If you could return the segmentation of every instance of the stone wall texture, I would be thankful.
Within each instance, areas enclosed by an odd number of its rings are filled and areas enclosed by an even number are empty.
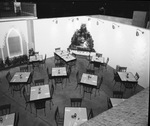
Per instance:
[[[133,96],[116,106],[102,113],[88,121],[80,125],[83,126],[148,126],[148,119],[149,101],[149,87],[148,87],[137,94]]]

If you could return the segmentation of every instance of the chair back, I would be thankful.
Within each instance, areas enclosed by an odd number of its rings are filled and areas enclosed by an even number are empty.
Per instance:
[[[98,57],[102,57],[102,54],[100,53],[96,53],[97,58]]]
[[[55,52],[60,51],[62,49],[59,47],[57,48],[55,48]]]
[[[55,83],[55,85],[58,84],[62,84],[63,80],[61,77],[56,78],[54,79]]]
[[[38,80],[34,80],[34,82],[35,86],[44,85],[44,79],[36,79]]]
[[[50,94],[51,98],[53,98],[54,90],[54,86],[53,83],[50,90]]]
[[[135,76],[134,76],[137,81],[140,77],[138,73],[136,72]]]
[[[100,68],[101,63],[97,62],[94,62],[94,68]]]
[[[123,98],[123,92],[121,91],[113,91],[113,98]]]
[[[10,72],[9,71],[6,75],[7,82],[9,83],[12,77],[11,76]]]
[[[95,73],[95,71],[91,69],[86,69],[86,73],[94,75]]]
[[[24,67],[20,67],[20,72],[28,72],[28,66],[22,66]]]
[[[20,84],[11,84],[13,92],[14,91],[21,91],[24,85]]]
[[[85,85],[87,86],[83,86],[83,92],[84,92],[92,94],[93,88],[94,87],[89,86]]]
[[[11,108],[11,104],[4,104],[6,105],[1,105],[0,107],[0,111],[2,115],[10,114]]]
[[[46,101],[44,100],[38,100],[34,102],[35,108],[38,109],[44,109],[45,107],[45,105]]]
[[[88,115],[88,120],[94,117],[93,111],[91,107],[89,114]]]
[[[81,107],[82,102],[82,98],[70,98],[71,106],[72,107]]]
[[[111,109],[113,107],[111,102],[110,98],[107,98],[107,105],[108,109]]]
[[[127,71],[127,67],[119,67],[119,72],[126,72]]]

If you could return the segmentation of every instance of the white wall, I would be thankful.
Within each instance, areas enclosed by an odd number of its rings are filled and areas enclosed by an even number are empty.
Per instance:
[[[54,20],[56,19],[42,19],[34,20],[34,27],[35,45],[35,49],[44,55],[46,53],[49,57],[53,56],[54,49],[57,47],[61,47],[63,49],[67,49],[71,42],[71,39],[75,31],[80,28],[81,23],[86,23],[87,27],[87,29],[90,33],[91,34],[94,41],[94,48],[97,52],[101,52],[105,58],[105,60],[108,56],[110,58],[109,65],[115,68],[116,66],[117,65],[124,66],[128,67],[128,71],[130,71],[134,73],[137,72],[140,74],[139,84],[143,86],[144,87],[149,87],[149,50],[150,34],[150,30],[143,29],[136,27],[117,23],[109,21],[96,19],[94,18],[90,18],[91,20],[90,21],[88,17],[82,16],[84,17],[74,17],[74,21],[72,21],[73,17],[63,18],[58,18],[58,23],[56,24]],[[138,35],[140,36],[136,36],[136,30],[139,29],[145,32],[143,34]],[[113,29],[112,28],[112,24],[114,23],[120,26]],[[76,19],[79,18],[79,20]],[[98,25],[97,23],[98,20]]]

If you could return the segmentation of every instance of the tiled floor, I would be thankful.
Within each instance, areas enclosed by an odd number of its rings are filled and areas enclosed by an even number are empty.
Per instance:
[[[62,89],[61,85],[58,85],[54,93],[53,101],[54,105],[50,111],[50,108],[48,100],[46,103],[46,117],[43,110],[39,110],[37,116],[36,118],[36,116],[34,106],[32,106],[32,113],[30,113],[30,107],[28,106],[26,111],[25,108],[25,102],[23,96],[21,98],[19,93],[15,93],[14,98],[8,89],[8,84],[6,80],[5,76],[8,70],[6,71],[0,71],[0,77],[2,81],[2,83],[0,83],[0,105],[7,103],[11,103],[11,112],[19,112],[20,115],[19,126],[56,126],[56,124],[54,118],[54,113],[57,106],[59,106],[59,108],[62,115],[63,113],[65,105],[66,106],[70,106],[70,97],[82,97],[82,93],[81,95],[78,87],[75,91],[76,84],[76,80],[75,75],[78,69],[80,72],[80,77],[85,70],[88,63],[86,59],[82,57],[78,57],[77,59],[77,63],[76,67],[73,68],[72,71],[70,78],[71,82],[66,83],[64,80],[64,89]],[[96,69],[96,73],[98,76],[102,76],[103,74],[104,80],[101,87],[100,95],[94,96],[95,92],[94,91],[96,90],[93,90],[93,94],[90,101],[90,97],[89,94],[85,94],[85,97],[83,98],[82,105],[83,107],[87,107],[88,113],[90,108],[92,108],[95,116],[107,110],[107,97],[112,97],[113,89],[113,68],[109,66],[108,65],[108,69],[103,71]],[[46,72],[46,68],[42,68],[40,69],[35,69],[34,75],[34,79],[40,78],[44,78],[45,79],[45,83],[48,83],[48,78]],[[49,69],[51,72],[51,69],[54,65],[54,61],[53,56],[52,58],[48,58],[46,61],[46,65]],[[124,93],[124,98],[128,98],[133,95],[134,95],[130,90],[126,90],[125,95]],[[12,75],[17,71],[19,71],[19,67],[14,68],[10,69],[10,71]],[[144,89],[140,86],[137,86],[135,94],[136,93],[140,91]],[[119,89],[119,85],[116,85],[115,90]],[[51,85],[51,81],[49,84]]]

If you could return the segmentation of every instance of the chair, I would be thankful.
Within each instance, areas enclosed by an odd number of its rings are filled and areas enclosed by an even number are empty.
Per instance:
[[[113,98],[123,98],[123,92],[121,91],[113,91]]]
[[[93,111],[91,107],[89,114],[88,115],[88,120],[89,120],[94,117]]]
[[[45,53],[45,57],[40,63],[40,64],[46,67],[46,61],[47,55]]]
[[[54,116],[55,120],[57,126],[62,125],[63,126],[64,119],[62,119],[64,118],[60,116],[59,109],[57,105],[57,108],[56,108]]]
[[[137,82],[140,77],[138,73],[136,72],[134,78],[135,76],[136,81],[137,79]]]
[[[106,62],[101,64],[103,67],[104,68],[107,70],[107,66],[109,61],[109,57],[108,56]]]
[[[107,105],[108,109],[111,109],[113,107],[111,102],[110,98],[107,97]]]
[[[6,79],[9,85],[8,91],[10,88],[11,90],[11,94],[12,92],[12,91],[10,82],[12,78],[11,74],[10,73],[9,71],[6,75]]]
[[[88,55],[86,60],[88,61],[88,66],[86,67],[90,67],[92,65],[91,58],[92,60],[92,56],[89,55],[89,57]]]
[[[63,89],[63,79],[60,77],[56,77],[58,78],[54,78],[55,86],[55,90],[56,88],[56,87],[59,83],[60,84],[62,85],[62,89]]]
[[[50,80],[52,83],[53,76],[52,78],[52,74],[49,73],[49,68],[47,66],[47,70],[48,82],[48,84]]]
[[[18,112],[15,116],[14,126],[20,126],[18,125],[19,123],[19,114]]]
[[[70,98],[71,106],[72,107],[81,107],[82,102],[82,98]]]
[[[25,86],[23,89],[23,94],[26,106],[25,109],[25,111],[29,103],[31,111],[32,114],[32,110],[30,100],[30,95],[28,95],[25,89]]]
[[[44,85],[44,79],[36,79],[38,80],[34,80],[34,84],[35,86]]]
[[[20,72],[28,72],[28,66],[22,66],[24,67],[20,67]]]
[[[97,62],[94,62],[93,64],[94,66],[94,70],[96,68],[100,69],[101,63]]]
[[[45,115],[46,117],[46,111],[45,110],[46,106],[45,102],[46,104],[46,100],[36,100],[38,101],[34,101],[34,103],[36,111],[36,117],[37,115],[37,110],[45,109],[44,110]]]
[[[127,67],[119,67],[119,72],[126,72],[127,71]]]
[[[13,95],[14,97],[14,92],[20,92],[20,97],[22,97],[22,92],[21,92],[23,87],[25,86],[22,84],[11,84]]]
[[[98,84],[95,91],[95,97],[96,95],[97,90],[98,91],[100,95],[100,88],[103,82],[103,75],[99,81],[98,79]]]
[[[51,95],[50,100],[50,110],[51,108],[51,104],[54,105],[52,99],[53,99],[54,89],[54,85],[52,84],[50,91],[50,97]]]
[[[100,53],[96,53],[97,58],[98,57],[102,57],[102,54]]]
[[[6,105],[1,105],[0,107],[0,111],[2,115],[10,114],[11,108],[11,104],[4,104]]]
[[[95,71],[91,69],[86,69],[86,73],[94,75],[95,73]]]
[[[81,87],[79,75],[79,71],[77,71],[76,76],[77,85],[75,89],[79,88],[78,87],[79,85],[80,89],[80,94],[81,92]]]
[[[125,87],[124,91],[125,93],[126,89],[132,89],[130,90],[134,89],[134,92],[137,85],[137,81],[136,83],[132,82],[125,82],[127,83],[123,83],[124,87]]]
[[[84,84],[83,89],[83,99],[85,94],[85,93],[89,93],[90,94],[90,98],[91,100],[91,96],[93,89],[93,87],[89,86],[86,85],[86,87]]]

